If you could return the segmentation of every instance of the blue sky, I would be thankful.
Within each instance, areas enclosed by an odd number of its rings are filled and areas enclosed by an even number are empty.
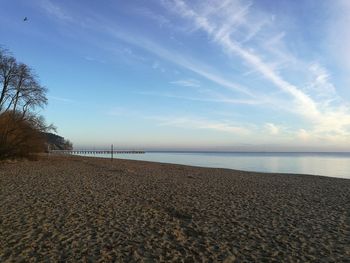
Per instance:
[[[0,44],[11,51],[21,61],[31,66],[39,76],[42,84],[48,88],[49,105],[42,112],[46,119],[57,126],[59,134],[73,141],[76,148],[85,147],[105,148],[112,143],[121,148],[219,150],[350,151],[350,53],[347,49],[350,45],[350,1],[343,0],[305,1],[280,0],[244,1],[233,0],[213,1],[150,0],[146,1],[106,1],[2,0],[0,12]],[[26,15],[29,21],[22,21]]]

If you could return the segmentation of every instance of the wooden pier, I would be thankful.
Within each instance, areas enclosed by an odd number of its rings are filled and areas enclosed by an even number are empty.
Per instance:
[[[76,155],[83,154],[111,154],[109,155],[116,154],[144,154],[145,152],[146,151],[138,150],[51,150],[50,153],[55,154],[73,154],[71,155],[78,154]]]

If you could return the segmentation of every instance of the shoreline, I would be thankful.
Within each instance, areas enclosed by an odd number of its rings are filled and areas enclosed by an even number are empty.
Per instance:
[[[174,262],[221,261],[229,262],[242,261],[310,262],[328,261],[345,262],[350,256],[350,226],[348,221],[350,208],[350,181],[343,178],[297,174],[258,173],[218,168],[210,168],[130,160],[81,157],[50,157],[35,161],[0,162],[0,231],[4,239],[0,242],[0,261],[36,260],[69,261],[122,261]]]
[[[189,164],[185,164],[166,162],[154,161],[144,160],[130,159],[114,157],[113,160],[126,160],[140,162],[147,162],[157,164],[177,165],[191,167],[195,168],[216,169],[220,169],[232,171],[243,172],[261,174],[276,174],[290,176],[311,176],[322,177],[339,179],[350,180],[350,177],[348,178],[340,176],[332,175],[333,176],[328,175],[314,174],[303,173],[281,172],[268,172],[260,171],[248,170],[244,170],[232,168],[217,167]],[[74,157],[91,158],[103,160],[110,160],[110,158],[108,157],[100,157],[84,155],[73,155]],[[163,153],[161,152],[153,152],[156,153]],[[180,152],[178,153],[182,153],[184,152]]]

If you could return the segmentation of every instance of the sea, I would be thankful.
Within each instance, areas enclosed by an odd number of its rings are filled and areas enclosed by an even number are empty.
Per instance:
[[[290,152],[277,152],[273,153],[269,152],[147,152],[144,154],[114,154],[114,158],[157,162],[188,165],[203,167],[224,168],[247,171],[274,173],[299,174],[319,175],[324,176],[350,179],[350,153],[346,153],[314,152],[310,153]],[[110,158],[112,157],[107,154],[86,154],[83,156]]]

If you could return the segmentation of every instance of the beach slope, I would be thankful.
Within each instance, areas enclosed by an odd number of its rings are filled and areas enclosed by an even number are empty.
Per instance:
[[[350,180],[315,176],[256,173],[136,161],[75,157],[52,157],[34,161],[20,161],[0,164],[0,262],[31,261],[36,261],[145,262],[293,262],[346,262],[350,257]]]

